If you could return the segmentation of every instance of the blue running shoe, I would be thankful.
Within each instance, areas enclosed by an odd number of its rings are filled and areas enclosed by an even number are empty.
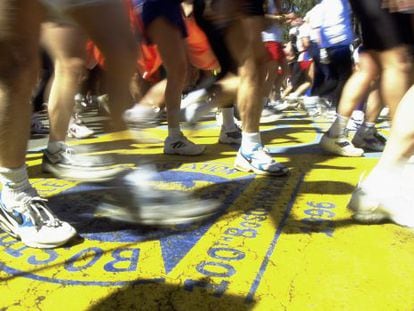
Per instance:
[[[8,203],[12,202],[11,207],[6,207],[4,203],[0,201],[0,228],[10,235],[20,240],[27,246],[35,248],[54,248],[63,245],[77,234],[75,229],[68,223],[60,220],[51,212],[47,206],[47,200],[41,198],[37,196],[33,196],[28,193],[22,192],[12,199],[7,200]]]

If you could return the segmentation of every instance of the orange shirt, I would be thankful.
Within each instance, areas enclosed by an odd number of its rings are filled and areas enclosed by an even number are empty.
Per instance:
[[[186,39],[188,54],[190,63],[197,68],[204,70],[215,70],[220,68],[218,62],[212,51],[207,38],[203,32],[198,26],[193,17],[184,18],[189,36]],[[141,41],[138,45],[138,49],[139,55],[137,61],[137,70],[145,80],[152,80],[155,74],[162,65],[162,61],[156,45],[152,44],[151,45]],[[138,12],[134,9],[130,0],[124,0],[129,17],[131,28],[140,38],[144,32],[142,20]],[[104,67],[105,63],[105,60],[102,54],[96,46],[90,40],[87,44],[88,57],[90,61],[95,60],[99,65]]]

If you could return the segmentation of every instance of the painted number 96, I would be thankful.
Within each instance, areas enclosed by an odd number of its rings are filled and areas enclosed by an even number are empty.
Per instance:
[[[317,232],[325,233],[327,236],[332,237],[334,229],[334,223],[332,220],[336,215],[333,210],[337,207],[333,204],[328,202],[316,202],[311,201],[307,202],[308,209],[304,210],[305,218],[301,219],[301,225],[300,229],[304,232],[308,233]]]

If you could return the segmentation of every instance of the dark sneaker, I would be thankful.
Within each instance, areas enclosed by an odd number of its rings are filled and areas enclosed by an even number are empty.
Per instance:
[[[378,132],[375,127],[369,128],[361,127],[357,132],[353,138],[352,143],[357,147],[361,148],[365,150],[377,152],[381,152],[384,150],[386,142],[386,138],[379,133]]]
[[[221,128],[219,139],[219,143],[226,144],[236,144],[240,145],[242,140],[242,136],[241,129],[236,125],[234,125],[234,127],[228,129],[223,126]]]

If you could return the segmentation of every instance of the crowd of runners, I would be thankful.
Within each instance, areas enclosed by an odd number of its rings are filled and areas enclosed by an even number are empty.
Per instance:
[[[327,152],[341,156],[358,157],[369,151],[383,152],[374,170],[355,188],[348,206],[359,221],[371,223],[387,219],[404,226],[414,227],[413,197],[405,187],[407,177],[405,168],[414,152],[414,95],[412,68],[414,1],[358,0],[321,0],[302,16],[285,10],[284,0],[198,0],[190,1],[168,0],[2,0],[0,4],[0,180],[2,185],[0,209],[0,228],[31,247],[50,248],[63,245],[77,234],[72,224],[57,218],[30,183],[25,162],[28,141],[31,134],[48,134],[48,143],[43,152],[42,170],[60,178],[91,182],[112,180],[125,170],[110,159],[97,156],[80,156],[65,142],[67,137],[84,138],[95,134],[82,122],[80,114],[84,108],[95,107],[111,116],[105,127],[106,132],[127,135],[130,128],[155,126],[163,119],[169,127],[163,150],[165,155],[198,156],[207,148],[189,140],[181,130],[183,122],[195,123],[214,109],[220,117],[219,143],[240,145],[233,165],[237,170],[278,177],[287,175],[290,170],[271,155],[261,141],[260,123],[278,120],[286,109],[303,109],[311,118],[330,111],[334,118],[331,126],[321,139],[320,146]],[[180,194],[175,197],[139,184],[140,170],[127,175],[128,188],[123,193],[123,199],[114,197],[104,208],[127,209],[127,215],[137,224],[165,225],[200,221],[217,211],[217,203]],[[381,112],[387,110],[392,129],[387,139],[376,131],[376,123]],[[48,129],[38,119],[46,108],[49,121]],[[357,130],[352,139],[347,136],[350,129]]]

